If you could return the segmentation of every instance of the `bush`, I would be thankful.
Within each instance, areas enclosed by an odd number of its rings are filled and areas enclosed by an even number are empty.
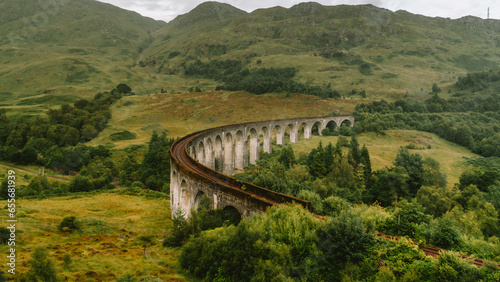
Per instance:
[[[139,181],[136,181],[132,183],[131,187],[134,188],[143,188],[144,186],[144,184],[143,183]]]
[[[69,191],[72,192],[86,192],[90,191],[94,189],[94,186],[90,179],[86,177],[81,175],[76,175],[71,181],[69,185]]]
[[[432,231],[431,243],[439,247],[447,249],[456,248],[462,244],[462,240],[460,232],[455,226],[455,222],[453,220],[442,218],[438,220],[436,228]]]
[[[179,209],[174,212],[172,231],[165,239],[162,246],[169,247],[177,247],[182,245],[188,240],[191,233],[187,220],[185,218],[185,214]]]
[[[31,256],[32,260],[30,263],[31,267],[29,271],[27,272],[26,276],[28,281],[36,281],[53,282],[57,281],[56,271],[53,260],[48,257],[49,255],[48,251],[42,247],[37,247]]]
[[[10,230],[5,227],[0,227],[0,243],[3,244],[7,244],[8,240],[10,237]]]
[[[449,252],[441,252],[436,265],[435,266],[435,272],[434,279],[437,281],[481,281],[483,277],[481,270],[472,264],[472,263],[460,258],[457,253]]]
[[[330,271],[329,276],[327,280],[335,280],[335,276],[338,272],[347,262],[357,263],[363,260],[366,256],[367,251],[375,242],[373,234],[368,233],[364,228],[360,218],[353,214],[344,212],[339,216],[331,219],[326,225],[317,231],[317,243],[318,247],[322,252],[322,257],[320,260],[323,264],[324,269]],[[331,265],[335,265],[336,271],[331,271]]]
[[[62,232],[71,232],[79,229],[79,225],[77,220],[75,216],[68,216],[70,217],[65,217],[58,226],[58,230]]]
[[[128,140],[132,140],[136,138],[137,134],[126,130],[125,131],[117,132],[110,135],[110,139],[114,141]]]

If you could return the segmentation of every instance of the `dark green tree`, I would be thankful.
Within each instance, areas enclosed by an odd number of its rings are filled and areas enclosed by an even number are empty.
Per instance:
[[[436,160],[429,157],[426,157],[423,163],[424,170],[423,179],[423,185],[429,186],[446,187],[447,182],[446,179],[446,174],[442,173],[440,169],[440,164]]]
[[[339,271],[348,263],[357,263],[363,260],[366,256],[367,250],[371,247],[374,242],[374,236],[369,231],[365,229],[360,218],[353,214],[342,212],[339,216],[333,218],[323,227],[317,231],[317,245],[321,253],[319,260],[322,268],[325,272],[326,280],[335,281]],[[335,265],[335,268],[332,269],[331,265]]]
[[[389,206],[393,203],[405,198],[409,198],[408,182],[410,178],[404,168],[396,168],[391,170],[385,169],[380,170],[375,173],[376,179],[373,184],[368,188],[370,188],[366,197],[366,202],[372,203],[376,201],[380,202],[384,206]]]
[[[32,259],[30,263],[31,268],[26,275],[28,281],[33,281],[56,282],[57,280],[57,274],[55,266],[53,260],[49,258],[49,253],[45,248],[41,247],[37,247],[31,256]]]
[[[349,162],[355,167],[360,163],[361,157],[361,153],[359,147],[359,142],[358,142],[356,137],[353,135],[351,138],[350,144],[349,155]]]
[[[408,191],[411,196],[415,196],[419,188],[423,185],[424,181],[424,169],[423,165],[424,163],[421,155],[417,154],[411,154],[406,147],[401,147],[396,157],[394,164],[397,167],[401,167],[405,169],[409,177],[408,186]]]
[[[123,83],[122,83],[118,85],[117,85],[115,89],[116,89],[117,92],[123,94],[127,94],[131,93],[132,89],[127,85]]]
[[[323,147],[322,142],[320,142],[317,148],[310,153],[310,156],[311,162],[309,165],[309,170],[312,176],[315,177],[322,177],[326,176],[327,172],[327,168],[325,162],[325,152]]]
[[[384,230],[389,234],[401,236],[408,236],[414,238],[417,233],[418,225],[425,223],[429,223],[432,218],[430,215],[425,214],[425,209],[415,200],[409,202],[405,200],[399,202],[396,210],[393,215],[386,223]]]
[[[332,170],[333,165],[334,161],[334,155],[335,149],[331,142],[325,147],[325,155],[324,153],[325,160],[324,160],[326,168],[328,172]]]
[[[291,168],[292,166],[295,162],[295,157],[294,152],[292,147],[288,145],[283,147],[278,158],[278,161],[287,169]]]
[[[78,175],[73,178],[69,184],[69,191],[72,192],[86,192],[90,191],[94,189],[94,185],[92,183],[89,178],[86,177],[81,175]]]
[[[69,217],[65,217],[58,226],[58,230],[61,232],[71,232],[79,229],[79,225],[78,221],[75,216],[67,216]]]
[[[364,144],[360,152],[360,164],[364,165],[363,166],[364,179],[366,184],[368,184],[371,178],[372,173],[372,169],[370,157],[369,152],[366,146]]]
[[[441,92],[441,90],[436,83],[433,83],[432,88],[432,93],[437,93]]]
[[[174,141],[173,139],[167,139],[165,132],[159,135],[154,131],[149,143],[148,150],[145,154],[141,170],[141,180],[146,186],[148,188],[155,190],[160,191],[165,183],[169,183],[170,179],[170,174],[165,172],[170,170],[170,161],[169,150]]]

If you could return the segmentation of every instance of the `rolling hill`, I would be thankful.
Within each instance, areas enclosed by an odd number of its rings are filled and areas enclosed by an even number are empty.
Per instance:
[[[23,102],[20,104],[32,106],[47,103],[51,104],[72,101],[77,96],[84,96],[114,87],[121,81],[134,81],[146,79],[145,75],[131,69],[141,50],[147,48],[151,42],[151,33],[162,27],[165,23],[146,18],[136,13],[120,9],[111,5],[91,0],[63,0],[50,2],[51,4],[33,0],[7,1],[1,0],[0,5],[0,32],[4,35],[0,39],[0,62],[3,66],[0,72],[1,95],[0,102]]]
[[[343,96],[353,96],[365,89],[369,99],[384,98],[391,100],[406,97],[419,100],[427,97],[432,84],[436,83],[445,90],[460,76],[468,72],[496,68],[500,62],[500,21],[466,17],[459,19],[430,18],[401,11],[393,12],[370,5],[352,6],[325,6],[312,2],[298,4],[288,9],[280,7],[261,9],[248,13],[230,5],[216,2],[207,2],[167,23],[146,18],[136,13],[92,0],[57,0],[45,5],[33,0],[10,1],[2,0],[0,4],[0,30],[4,36],[0,40],[0,62],[3,67],[0,73],[0,106],[14,111],[37,112],[109,89],[122,82],[129,84],[137,94],[166,93],[185,93],[197,87],[204,91],[214,90],[219,82],[201,77],[184,75],[185,67],[197,60],[204,62],[212,60],[239,60],[246,69],[293,67],[298,71],[295,79],[303,84],[325,87],[329,85]]]
[[[324,86],[330,84],[344,95],[354,90],[366,89],[369,97],[399,98],[407,93],[418,99],[424,98],[434,82],[444,87],[455,82],[457,77],[468,72],[496,68],[500,60],[500,35],[500,21],[466,17],[459,19],[430,18],[401,11],[393,12],[370,5],[354,6],[325,6],[315,3],[302,3],[287,9],[280,7],[257,10],[251,13],[244,13],[236,9],[231,9],[225,4],[210,2],[201,5],[189,13],[178,17],[154,34],[155,40],[140,57],[145,66],[154,69],[159,73],[182,75],[183,66],[198,59],[202,61],[231,59],[243,61],[250,69],[262,67],[294,67],[298,69],[298,80]],[[201,11],[214,11],[203,18]],[[215,11],[223,11],[221,16]]]

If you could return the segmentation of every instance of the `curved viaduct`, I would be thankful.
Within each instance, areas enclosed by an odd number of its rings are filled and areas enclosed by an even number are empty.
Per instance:
[[[284,145],[287,137],[291,143],[296,143],[301,132],[306,139],[311,137],[315,124],[319,133],[333,122],[336,129],[343,124],[353,127],[355,116],[338,116],[333,117],[302,118],[294,119],[276,120],[229,125],[196,132],[177,140],[170,149],[171,169],[170,195],[172,215],[179,209],[189,216],[192,207],[196,208],[203,195],[209,198],[213,208],[229,209],[236,209],[242,216],[247,216],[254,212],[263,212],[268,207],[276,204],[297,202],[310,210],[310,202],[302,199],[279,193],[248,183],[240,181],[232,177],[236,170],[242,170],[249,164],[256,164],[261,150],[266,153],[271,153],[273,140],[279,145]]]

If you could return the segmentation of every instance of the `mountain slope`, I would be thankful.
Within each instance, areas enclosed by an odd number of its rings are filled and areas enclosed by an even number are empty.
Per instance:
[[[0,32],[6,36],[0,37],[0,62],[3,67],[0,71],[0,106],[38,107],[42,109],[111,88],[122,82],[129,84],[138,94],[187,92],[191,89],[213,90],[220,82],[183,74],[186,66],[198,60],[202,61],[231,59],[243,62],[245,68],[294,67],[299,71],[294,79],[302,83],[324,87],[329,85],[343,96],[361,98],[357,93],[366,93],[368,98],[398,99],[404,96],[416,99],[427,98],[433,82],[446,91],[460,76],[471,71],[479,71],[497,67],[500,63],[500,21],[466,17],[455,20],[414,15],[404,11],[393,12],[370,5],[352,6],[325,6],[312,2],[298,4],[288,9],[280,7],[261,9],[248,13],[227,4],[208,2],[201,4],[190,12],[179,16],[168,24],[143,17],[138,14],[92,0],[58,0],[47,3],[33,0],[6,1],[0,0]]]
[[[303,82],[312,81],[317,84],[325,86],[329,83],[345,95],[366,88],[369,97],[399,98],[407,93],[418,99],[425,98],[432,84],[436,83],[445,88],[456,81],[456,77],[467,72],[495,68],[500,64],[500,21],[466,17],[456,20],[419,16],[403,11],[393,12],[370,5],[352,6],[325,6],[311,2],[298,4],[288,9],[278,7],[258,10],[223,21],[204,21],[202,28],[196,24],[179,32],[175,22],[182,21],[180,17],[154,34],[155,40],[140,59],[161,73],[172,72],[182,74],[183,66],[197,59],[204,61],[216,59],[235,59],[243,61],[251,68],[262,67],[295,67],[299,70],[298,77]],[[188,13],[185,17],[200,18]]]
[[[106,4],[91,0],[59,0],[48,3],[32,0],[8,1],[2,0],[0,14],[0,33],[7,35],[0,38],[0,63],[4,66],[0,74],[1,93],[11,93],[16,97],[26,97],[50,93],[51,95],[82,94],[93,93],[110,88],[121,82],[132,80],[134,76],[141,76],[130,68],[142,50],[148,47],[151,41],[151,33],[162,27],[165,23],[143,17],[136,13],[128,11]]]

